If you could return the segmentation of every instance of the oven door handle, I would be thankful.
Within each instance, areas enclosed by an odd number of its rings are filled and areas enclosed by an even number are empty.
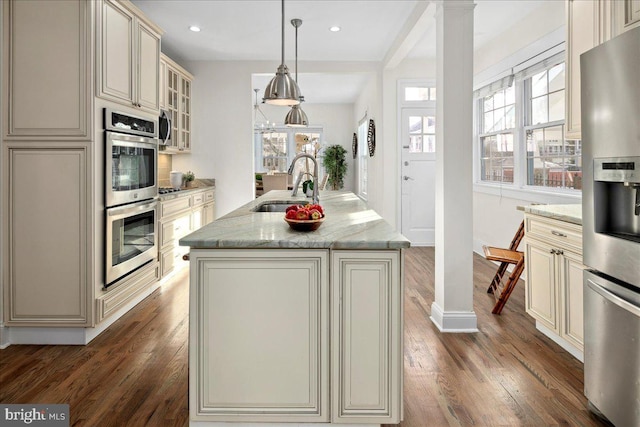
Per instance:
[[[136,205],[127,205],[114,208],[107,208],[107,216],[117,216],[123,213],[133,213],[145,211],[156,207],[158,201],[152,201],[152,202]]]
[[[631,313],[640,318],[640,308],[631,302],[627,301],[627,300],[616,295],[605,289],[588,279],[587,278],[587,283],[590,289],[594,291],[607,300],[612,303],[618,306],[626,311]]]

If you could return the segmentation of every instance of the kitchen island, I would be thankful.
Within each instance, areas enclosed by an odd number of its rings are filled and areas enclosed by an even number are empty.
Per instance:
[[[191,425],[223,425],[227,422],[252,423],[330,423],[334,425],[374,425],[399,423],[402,417],[403,249],[409,247],[409,242],[355,195],[348,192],[321,192],[320,202],[325,210],[325,219],[318,231],[298,232],[289,229],[282,212],[259,212],[262,206],[279,202],[306,203],[308,198],[291,196],[288,191],[271,191],[180,240],[181,245],[190,246],[190,306],[189,403]]]

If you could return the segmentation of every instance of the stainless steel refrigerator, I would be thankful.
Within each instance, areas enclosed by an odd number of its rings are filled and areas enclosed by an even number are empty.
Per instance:
[[[581,96],[583,159],[583,241],[584,263],[587,268],[584,274],[585,392],[591,410],[605,416],[617,427],[640,426],[640,27],[625,33],[581,55]]]

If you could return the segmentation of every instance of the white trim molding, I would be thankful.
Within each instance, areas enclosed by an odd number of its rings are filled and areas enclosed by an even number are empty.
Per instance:
[[[445,333],[473,333],[478,332],[477,323],[477,317],[474,311],[464,312],[450,311],[446,312],[434,301],[431,306],[431,314],[430,318],[434,324],[438,327],[439,331]]]

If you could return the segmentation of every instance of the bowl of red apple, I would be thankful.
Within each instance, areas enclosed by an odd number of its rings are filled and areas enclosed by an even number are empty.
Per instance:
[[[286,208],[285,216],[285,220],[291,228],[296,231],[313,231],[319,228],[325,217],[323,208],[318,204],[309,204],[303,205],[298,204],[294,205],[291,205]]]

